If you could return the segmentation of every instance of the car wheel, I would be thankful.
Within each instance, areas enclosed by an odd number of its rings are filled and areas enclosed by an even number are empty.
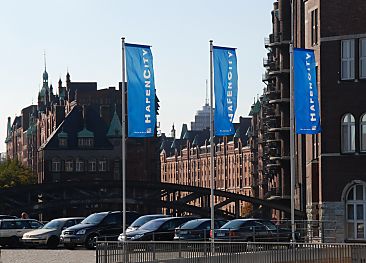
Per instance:
[[[74,244],[64,244],[64,247],[67,249],[71,250],[75,249],[76,245]]]
[[[88,249],[95,249],[96,247],[96,239],[97,235],[96,234],[93,234],[89,235],[86,239],[85,243],[85,247]]]
[[[19,238],[16,236],[12,236],[9,241],[8,246],[11,248],[15,248],[19,246]]]
[[[47,244],[47,248],[52,249],[58,248],[57,247],[59,244],[59,238],[55,236],[52,236],[48,239]]]

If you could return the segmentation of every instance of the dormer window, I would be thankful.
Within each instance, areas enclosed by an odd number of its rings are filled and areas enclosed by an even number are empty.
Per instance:
[[[90,148],[94,146],[94,138],[78,138],[78,146],[84,148]]]
[[[78,138],[78,146],[81,148],[92,148],[94,145],[94,133],[90,131],[85,128],[82,131],[78,132],[77,136]]]
[[[68,134],[62,130],[58,135],[58,137],[59,147],[63,148],[67,147],[68,141]]]

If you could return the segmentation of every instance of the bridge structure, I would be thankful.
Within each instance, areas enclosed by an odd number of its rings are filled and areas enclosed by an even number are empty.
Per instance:
[[[114,209],[120,209],[122,201],[121,196],[121,181],[92,181],[84,182],[65,182],[49,183],[21,186],[3,189],[0,190],[0,213],[19,215],[23,210],[33,215],[40,214],[45,215],[44,220],[48,220],[56,217],[80,215],[81,211],[85,216],[96,211],[102,211]],[[168,183],[139,181],[126,181],[127,195],[127,206],[129,210],[135,210],[139,212],[147,213],[158,212],[165,208],[169,211],[174,211],[175,215],[190,214],[194,214],[209,218],[210,212],[210,207],[199,207],[192,205],[192,201],[202,198],[209,200],[210,194],[210,189],[201,187]],[[214,194],[223,200],[215,205],[215,212],[216,216],[230,219],[239,217],[239,205],[240,201],[251,203],[255,207],[280,210],[286,213],[290,213],[290,209],[289,202],[285,203],[281,200],[265,200],[225,191],[215,190]],[[229,203],[235,203],[235,213],[226,211],[222,208]],[[296,210],[295,215],[299,218],[305,218],[304,212]]]

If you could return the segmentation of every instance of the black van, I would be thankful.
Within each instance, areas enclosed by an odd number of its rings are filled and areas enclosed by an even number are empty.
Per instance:
[[[91,214],[80,223],[66,229],[62,231],[60,238],[60,242],[64,244],[65,248],[72,249],[79,245],[84,245],[87,249],[91,249],[95,248],[96,242],[96,237],[101,238],[105,237],[111,240],[117,240],[118,235],[123,231],[122,226],[122,212],[118,211],[111,212],[103,212]],[[126,214],[126,226],[128,226],[135,220],[139,217],[139,213],[127,211]]]

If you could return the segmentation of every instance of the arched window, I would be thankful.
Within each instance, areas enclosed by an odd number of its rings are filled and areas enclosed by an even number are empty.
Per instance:
[[[365,240],[366,238],[365,226],[366,222],[366,188],[365,184],[358,183],[352,186],[348,191],[346,195],[346,210],[347,232],[347,240]]]
[[[355,152],[355,120],[352,114],[347,114],[342,118],[341,129],[341,134],[342,152],[345,153],[350,153]]]
[[[55,172],[60,172],[61,170],[61,163],[60,159],[56,158],[53,158],[52,161],[52,171]]]
[[[366,113],[364,113],[361,118],[360,121],[360,151],[362,152],[366,152]]]
[[[75,164],[75,168],[76,172],[83,172],[84,170],[84,161],[81,159],[77,158]]]

